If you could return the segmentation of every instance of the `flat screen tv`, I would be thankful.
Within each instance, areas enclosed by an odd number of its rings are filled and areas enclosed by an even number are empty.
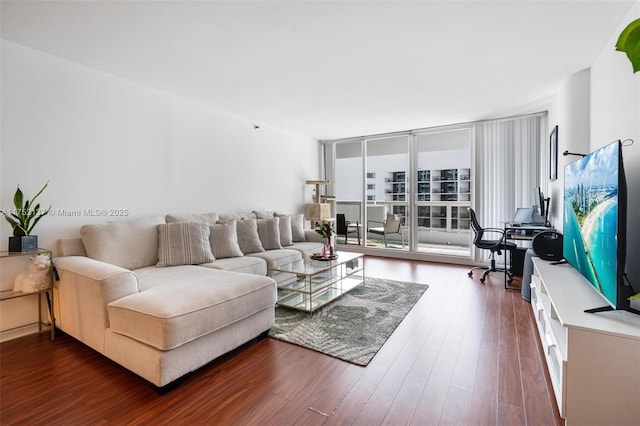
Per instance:
[[[585,312],[597,312],[614,309],[635,311],[631,309],[628,298],[632,293],[632,289],[624,281],[624,275],[626,256],[626,230],[627,190],[622,157],[622,146],[619,140],[601,148],[564,167],[563,257],[582,274],[608,304],[604,306],[585,310]]]

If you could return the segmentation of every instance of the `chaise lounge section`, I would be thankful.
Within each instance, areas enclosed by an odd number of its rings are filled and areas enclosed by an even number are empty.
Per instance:
[[[268,331],[274,323],[274,311],[277,294],[276,281],[271,276],[271,268],[300,259],[320,250],[322,245],[315,231],[302,229],[302,215],[282,215],[274,212],[249,214],[218,215],[214,213],[202,215],[172,215],[147,217],[83,226],[80,231],[81,238],[60,240],[55,266],[59,277],[54,289],[56,327],[130,370],[160,389],[166,388],[181,377]]]

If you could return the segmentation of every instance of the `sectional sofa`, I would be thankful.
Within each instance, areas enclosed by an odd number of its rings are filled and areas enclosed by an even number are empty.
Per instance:
[[[55,265],[58,277],[54,287],[55,326],[145,379],[160,390],[170,388],[179,378],[268,331],[273,325],[277,289],[272,268],[301,259],[321,250],[321,237],[312,230],[304,228],[302,215],[281,214],[276,212],[253,212],[220,215],[216,213],[143,217],[82,226],[79,238],[60,240]]]

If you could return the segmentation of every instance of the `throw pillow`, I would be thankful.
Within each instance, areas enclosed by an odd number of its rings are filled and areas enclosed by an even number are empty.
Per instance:
[[[154,265],[158,260],[158,236],[157,225],[165,223],[164,218],[152,216],[82,226],[80,231],[87,256],[93,259],[116,265],[131,270]]]
[[[277,214],[277,218],[279,219],[279,224],[280,242],[282,247],[293,245],[292,229],[291,225],[292,221],[291,215]]]
[[[293,214],[295,215],[290,215],[291,219],[291,226],[292,242],[301,242],[306,241],[306,237],[304,227],[304,214]],[[278,215],[279,218],[282,215]]]
[[[278,215],[279,213],[275,211],[255,211],[254,209],[253,213],[256,217],[258,219],[269,219],[273,217]]]
[[[256,219],[256,217],[254,213],[239,212],[235,213],[226,213],[220,214],[218,220],[222,221],[223,222],[228,222],[232,220],[240,221],[246,219]]]
[[[182,222],[191,222],[202,223],[215,224],[219,217],[218,213],[212,212],[211,213],[197,214],[168,214],[164,217],[167,223]]]
[[[257,219],[252,218],[241,220],[236,222],[237,233],[239,246],[243,254],[246,254],[260,252],[265,252],[260,240],[257,227]]]
[[[279,222],[279,217],[273,217],[269,219],[258,219],[257,224],[259,237],[262,244],[262,246],[265,250],[282,249],[280,241]]]
[[[209,239],[210,233],[209,225],[203,223],[187,222],[176,222],[174,223],[164,224],[158,225],[158,258],[159,260],[156,266],[161,267],[180,265],[192,265],[212,262],[214,258],[211,252]]]
[[[217,259],[243,256],[243,252],[241,250],[238,242],[237,229],[237,222],[235,220],[228,222],[221,222],[219,221],[215,224],[210,226],[211,235],[210,236],[210,243],[213,256]]]

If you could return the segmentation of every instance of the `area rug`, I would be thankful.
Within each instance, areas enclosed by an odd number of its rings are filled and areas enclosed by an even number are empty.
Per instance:
[[[374,278],[366,278],[364,287],[360,286],[309,316],[309,314],[283,307],[277,307],[275,323],[268,335],[273,338],[291,343],[307,348],[359,365],[366,366],[380,349],[427,289],[428,285]]]

